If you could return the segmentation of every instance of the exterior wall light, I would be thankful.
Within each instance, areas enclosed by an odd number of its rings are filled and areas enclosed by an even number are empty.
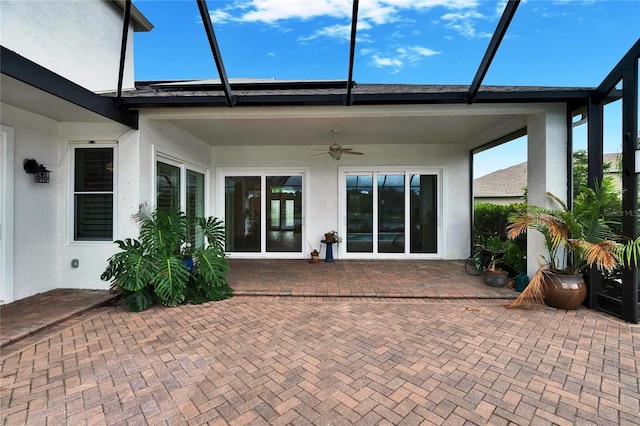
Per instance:
[[[25,172],[30,174],[34,174],[34,181],[37,183],[50,183],[50,171],[46,169],[43,164],[38,164],[35,159],[25,159],[23,165]]]

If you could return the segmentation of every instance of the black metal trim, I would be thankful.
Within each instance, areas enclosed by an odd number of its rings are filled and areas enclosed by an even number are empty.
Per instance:
[[[228,78],[225,69],[211,20],[205,0],[196,0],[198,5],[203,23],[216,65],[220,79],[223,85],[223,88],[227,105],[231,107],[235,105],[235,98],[232,93]]]
[[[349,64],[347,86],[347,91],[345,101],[345,105],[348,106],[352,105],[353,100],[351,92],[352,90],[355,49],[357,28],[358,10],[359,3],[358,0],[353,0],[353,2],[351,32],[350,47]]]
[[[119,108],[114,99],[98,95],[59,75],[33,62],[0,45],[0,72],[10,77],[95,113],[114,121],[134,129],[138,129],[138,112]]]
[[[123,81],[125,61],[126,59],[126,48],[128,37],[131,9],[131,0],[126,0],[125,5],[123,19],[123,28],[121,45],[118,77],[117,90],[116,102],[119,102],[121,98]]]
[[[622,221],[622,231],[624,236],[633,240],[638,239],[638,178],[636,171],[635,153],[638,148],[638,74],[638,60],[633,58],[625,69],[623,77],[622,118],[622,186],[623,190],[622,201],[623,216]],[[622,284],[622,318],[637,325],[639,319],[638,304],[638,265],[633,265],[623,270]]]
[[[597,103],[602,102],[615,87],[622,78],[625,71],[629,66],[632,61],[637,61],[640,56],[640,39],[638,39],[631,48],[605,78],[596,90],[596,98],[595,100]]]
[[[578,91],[520,92],[505,92],[483,93],[478,94],[475,103],[538,103],[553,102],[572,103],[578,105],[586,105],[592,90],[580,90]],[[353,104],[362,105],[424,104],[466,104],[465,93],[461,92],[448,93],[400,93],[378,94],[353,94]],[[344,95],[338,94],[289,94],[285,95],[271,94],[262,94],[254,95],[234,95],[234,106],[275,105],[344,105]],[[222,106],[227,104],[224,96],[185,95],[187,96],[137,96],[123,97],[120,104],[131,108],[143,107],[188,106]]]
[[[481,84],[487,72],[503,38],[521,0],[509,0],[505,7],[502,15],[483,58],[471,85],[465,96],[467,103],[473,103],[479,90]]]

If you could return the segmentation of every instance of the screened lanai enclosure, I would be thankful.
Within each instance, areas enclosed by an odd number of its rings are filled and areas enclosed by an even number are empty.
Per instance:
[[[603,133],[607,104],[621,102],[622,189],[621,230],[626,239],[638,239],[638,173],[640,169],[638,118],[640,40],[633,40],[627,52],[598,86],[570,87],[483,85],[484,80],[520,5],[520,0],[497,1],[499,19],[468,84],[357,84],[356,40],[366,40],[366,26],[358,27],[360,2],[353,0],[343,9],[351,25],[342,25],[341,57],[346,69],[341,79],[229,79],[224,61],[226,53],[219,45],[207,1],[195,0],[206,41],[204,50],[216,80],[134,81],[131,32],[152,30],[153,26],[129,0],[98,2],[40,2],[52,19],[28,22],[41,41],[50,39],[42,23],[68,20],[54,30],[62,32],[58,48],[66,54],[72,40],[87,58],[99,50],[112,68],[60,54],[52,62],[47,47],[24,36],[23,23],[34,15],[29,2],[10,2],[13,9],[3,13],[3,28],[14,28],[2,41],[1,58],[3,118],[1,140],[10,140],[17,155],[47,156],[54,168],[51,185],[34,186],[24,179],[22,168],[12,166],[11,183],[0,182],[0,212],[4,227],[9,217],[17,235],[2,233],[0,275],[10,292],[22,297],[48,290],[41,283],[55,276],[53,287],[99,285],[105,260],[114,252],[109,240],[129,237],[136,230],[130,219],[140,204],[151,202],[162,208],[180,208],[191,218],[212,214],[225,219],[226,249],[233,257],[306,259],[311,248],[317,248],[325,232],[336,229],[343,240],[335,254],[341,259],[392,259],[449,260],[466,258],[472,249],[473,199],[473,150],[527,134],[531,176],[528,181],[529,200],[540,202],[550,190],[569,202],[572,198],[571,172],[572,126],[578,116],[587,125],[588,185],[595,188],[603,178]],[[639,293],[637,268],[605,276],[594,269],[589,275],[587,307],[611,313],[632,323],[639,323]],[[318,148],[331,146],[331,129],[341,128],[338,143],[357,147],[364,155],[316,156]],[[82,219],[91,215],[87,199],[100,198],[101,229]],[[37,265],[30,264],[35,240],[55,256]],[[567,47],[597,62],[600,50],[568,43]],[[89,166],[100,170],[100,186],[91,186]],[[530,242],[529,250],[541,254],[542,242]],[[241,60],[252,62],[249,42]],[[68,267],[70,260],[80,258],[80,268]],[[7,162],[0,156],[1,171]],[[459,64],[447,64],[453,72]],[[88,32],[93,38],[76,36]],[[108,34],[112,44],[102,42]],[[32,233],[38,237],[17,238]]]

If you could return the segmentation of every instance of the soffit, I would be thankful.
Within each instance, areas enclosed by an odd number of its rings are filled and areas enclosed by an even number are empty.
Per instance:
[[[4,74],[0,74],[0,102],[22,109],[62,122],[103,122],[110,123],[113,121],[89,110],[25,83]]]
[[[329,145],[335,141],[331,129],[338,129],[336,142],[343,145],[387,144],[440,144],[463,143],[471,149],[493,140],[503,135],[517,131],[526,126],[526,115],[542,110],[531,106],[524,108],[516,106],[504,107],[436,106],[407,106],[394,105],[377,107],[302,107],[234,108],[230,109],[212,108],[171,108],[142,111],[142,116],[151,120],[166,120],[212,146],[302,145]]]

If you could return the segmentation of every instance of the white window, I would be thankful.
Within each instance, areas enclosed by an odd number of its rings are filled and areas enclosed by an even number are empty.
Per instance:
[[[204,243],[204,238],[201,232],[198,232],[197,219],[205,217],[206,171],[196,166],[188,164],[172,159],[159,156],[156,165],[156,205],[158,209],[177,209],[185,213],[189,221],[190,231],[189,239],[191,243],[201,247]]]
[[[114,160],[115,144],[93,144],[84,146],[72,146],[73,172],[73,241],[113,241],[114,213]]]

